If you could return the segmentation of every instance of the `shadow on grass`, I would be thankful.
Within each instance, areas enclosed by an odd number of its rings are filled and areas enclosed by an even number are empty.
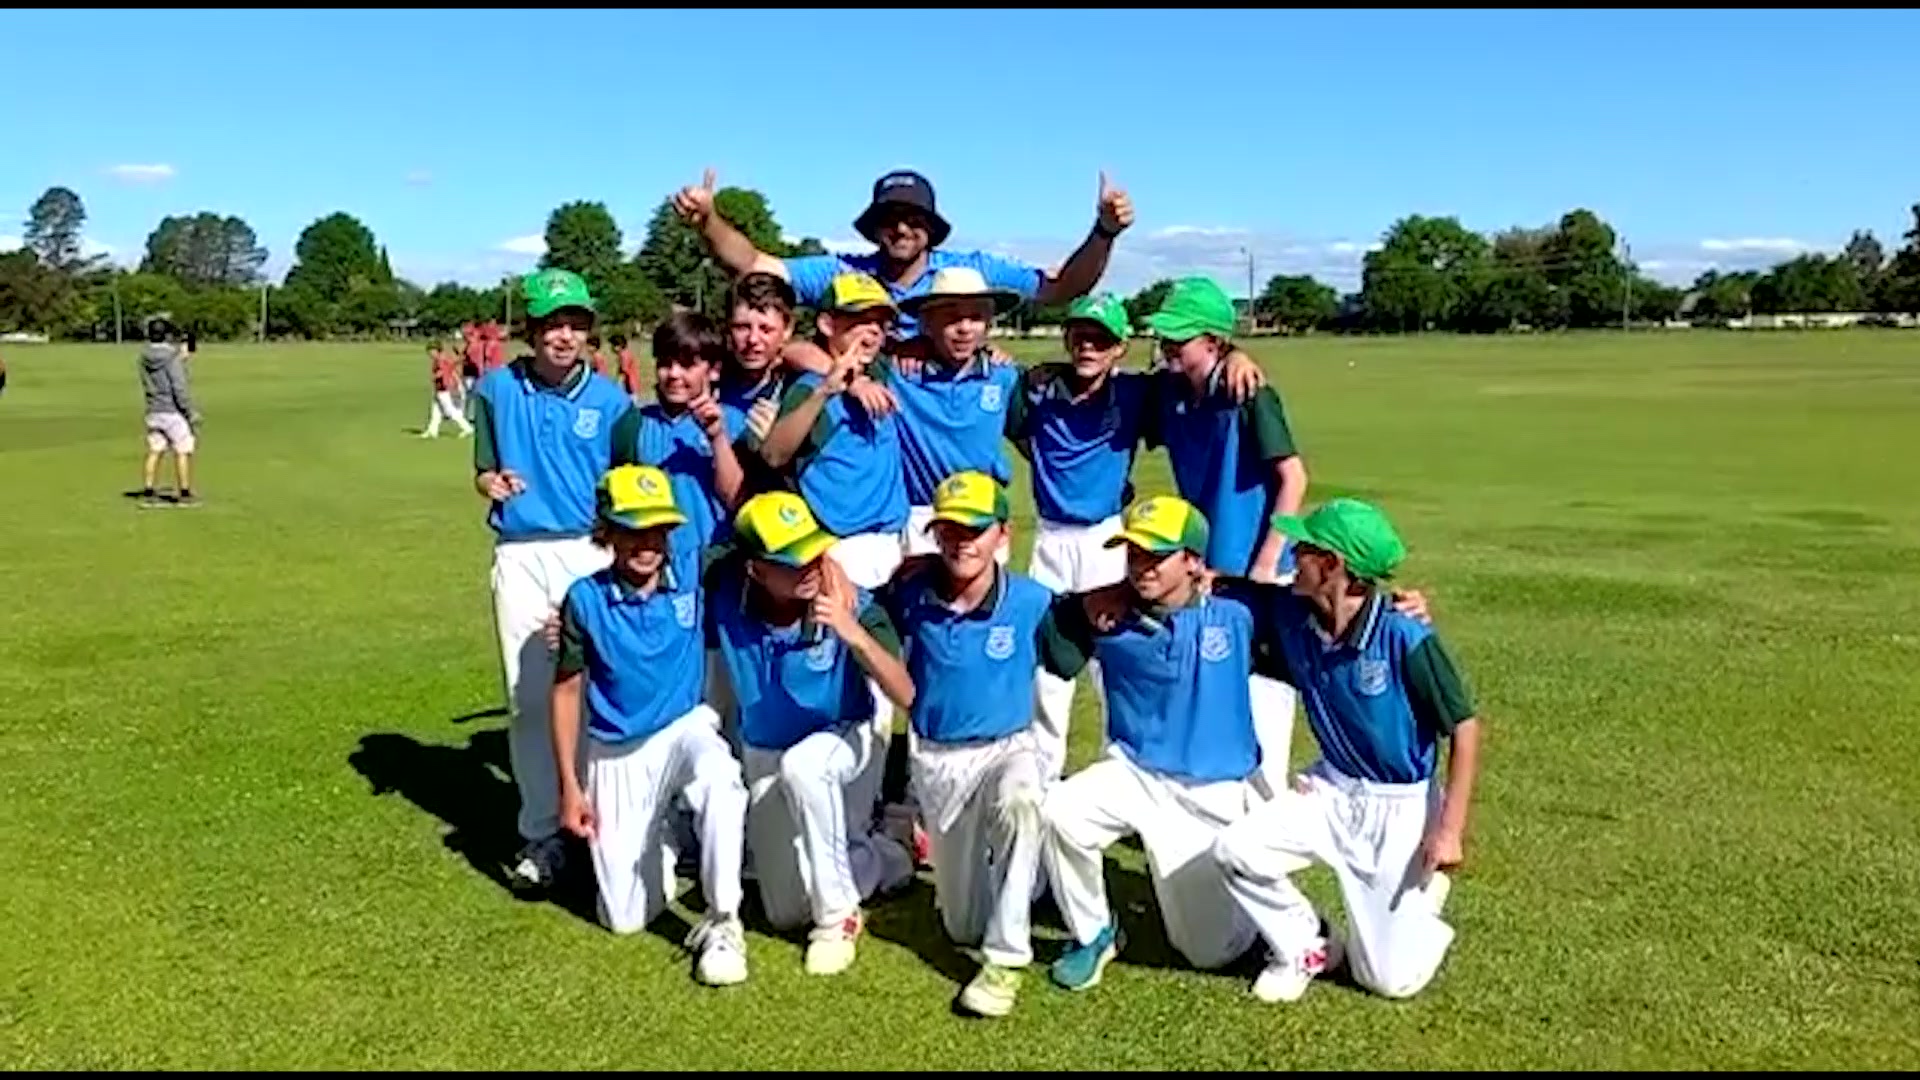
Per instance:
[[[396,793],[445,824],[444,846],[463,857],[473,869],[512,896],[505,869],[522,844],[517,831],[518,792],[510,777],[506,731],[492,728],[472,733],[464,746],[426,744],[404,734],[385,732],[365,734],[347,762],[370,783],[374,796]],[[599,926],[591,862],[584,844],[573,842],[566,871],[545,899],[584,921]]]

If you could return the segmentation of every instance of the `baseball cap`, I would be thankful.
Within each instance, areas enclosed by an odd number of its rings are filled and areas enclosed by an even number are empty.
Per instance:
[[[920,211],[927,217],[929,225],[928,243],[930,247],[938,247],[952,231],[949,223],[937,213],[933,186],[924,176],[911,170],[895,170],[880,177],[874,184],[870,204],[854,222],[856,233],[872,241],[881,214],[892,206],[906,206]]]
[[[1404,559],[1407,550],[1387,517],[1373,505],[1357,499],[1339,498],[1327,502],[1305,516],[1275,515],[1271,520],[1272,527],[1286,536],[1340,555],[1354,577],[1368,580],[1387,579]]]
[[[882,284],[870,275],[862,273],[842,273],[832,277],[819,309],[829,311],[860,312],[882,307],[897,312],[897,307]]]
[[[1167,554],[1183,549],[1204,557],[1208,546],[1209,526],[1203,514],[1185,500],[1172,496],[1155,496],[1134,502],[1125,513],[1121,532],[1106,542],[1106,548],[1129,544],[1157,554]]]
[[[521,279],[522,296],[528,317],[542,318],[564,308],[573,307],[593,311],[596,306],[586,283],[577,273],[555,268],[528,274]]]
[[[1009,501],[1004,487],[988,475],[977,471],[963,471],[949,476],[936,488],[933,505],[933,521],[948,521],[973,528],[986,528],[1010,519]]]
[[[765,559],[795,567],[804,567],[825,554],[838,540],[820,525],[804,499],[791,492],[775,491],[755,495],[743,505],[736,516],[735,533],[738,546],[751,557]]]
[[[596,489],[597,512],[602,521],[628,529],[640,530],[663,526],[676,526],[688,520],[676,505],[669,479],[659,468],[640,465],[624,465],[613,468],[603,475]]]
[[[1209,277],[1195,276],[1175,280],[1160,308],[1145,319],[1146,326],[1159,337],[1174,341],[1185,341],[1204,334],[1231,335],[1237,322],[1232,302],[1221,287]]]
[[[1072,304],[1066,317],[1067,322],[1080,321],[1091,322],[1101,327],[1123,342],[1132,336],[1132,328],[1124,303],[1115,294],[1103,293],[1096,296],[1081,297]]]

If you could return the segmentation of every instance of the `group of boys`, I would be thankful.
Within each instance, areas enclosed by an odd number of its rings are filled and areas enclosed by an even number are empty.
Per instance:
[[[946,232],[923,177],[884,176],[858,226],[881,250],[822,269],[739,250],[711,210],[712,178],[674,200],[736,274],[725,331],[697,313],[675,313],[655,331],[656,400],[647,404],[589,369],[594,301],[577,275],[550,269],[523,280],[531,352],[473,387],[476,483],[497,534],[492,583],[512,717],[510,745],[525,844],[509,872],[518,888],[550,887],[575,835],[590,850],[603,921],[617,933],[645,927],[674,895],[677,860],[695,848],[708,912],[689,940],[700,981],[723,986],[746,979],[746,940],[739,916],[747,867],[773,927],[809,927],[805,970],[829,976],[853,964],[866,902],[911,882],[922,828],[945,930],[983,959],[959,1003],[977,1015],[1006,1015],[1032,958],[1030,906],[1049,885],[1073,939],[1050,973],[1066,989],[1090,988],[1121,947],[1102,884],[1102,850],[1129,833],[1142,839],[1170,942],[1198,967],[1224,967],[1265,939],[1270,961],[1253,988],[1263,1000],[1292,1000],[1343,959],[1359,984],[1394,997],[1416,992],[1434,976],[1454,933],[1440,916],[1477,772],[1478,721],[1418,597],[1385,591],[1405,549],[1377,509],[1342,499],[1299,517],[1307,479],[1276,393],[1231,341],[1234,307],[1210,279],[1182,279],[1150,319],[1166,372],[1119,371],[1133,328],[1116,298],[1079,297],[1069,312],[1066,361],[1022,370],[988,347],[994,315],[1050,289],[1091,286],[1132,209],[1103,179],[1094,234],[1056,275],[936,249]],[[1090,669],[1106,727],[1099,761],[1063,778],[1071,679]],[[1040,525],[1029,575],[1010,571],[1009,442],[1031,462]],[[1344,938],[1323,921],[1289,878],[1314,860],[1334,866],[1349,918]],[[1165,446],[1180,494],[1134,500],[1128,475],[1140,446]],[[879,805],[894,708],[906,712],[911,797]],[[1294,700],[1296,688],[1323,755],[1291,782],[1285,774]],[[799,301],[818,315],[814,342],[788,341]],[[1446,787],[1433,783],[1439,741],[1452,738]]]

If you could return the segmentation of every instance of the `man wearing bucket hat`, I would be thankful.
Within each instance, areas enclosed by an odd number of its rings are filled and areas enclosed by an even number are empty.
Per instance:
[[[595,542],[611,552],[611,566],[572,583],[561,606],[560,642],[552,693],[552,744],[564,826],[589,844],[603,921],[617,935],[637,932],[656,919],[676,892],[661,845],[674,798],[685,798],[697,823],[707,915],[687,941],[698,956],[695,976],[708,985],[734,985],[747,979],[745,936],[738,916],[747,796],[739,764],[718,731],[719,717],[702,699],[704,612],[698,582],[676,574],[670,554],[673,532],[686,521],[667,475],[650,466],[622,465],[607,472],[598,486]],[[584,783],[570,765],[584,758]],[[584,755],[580,746],[583,716],[587,739]]]
[[[1462,861],[1462,843],[1478,771],[1481,724],[1447,650],[1429,626],[1391,607],[1382,586],[1404,558],[1405,547],[1384,513],[1359,500],[1337,498],[1304,517],[1277,516],[1272,524],[1297,543],[1297,573],[1290,590],[1274,585],[1257,605],[1263,656],[1278,676],[1299,687],[1321,756],[1286,790],[1222,833],[1213,851],[1242,913],[1253,920],[1271,947],[1273,960],[1252,988],[1261,1001],[1297,1001],[1316,976],[1339,966],[1343,954],[1356,983],[1384,996],[1399,998],[1417,994],[1435,975],[1455,935],[1441,915],[1451,870]],[[1344,945],[1290,878],[1314,862],[1334,869],[1350,927]],[[1450,744],[1444,798],[1434,778],[1440,741]]]
[[[588,370],[582,352],[594,319],[594,301],[580,276],[555,268],[527,275],[521,281],[530,354],[481,377],[473,392],[475,489],[489,502],[488,523],[496,535],[491,583],[503,672],[510,705],[510,760],[521,802],[517,828],[526,844],[509,866],[509,882],[519,889],[545,889],[560,871],[566,854],[559,821],[559,783],[551,751],[550,696],[552,657],[541,630],[574,581],[607,566],[608,554],[589,539],[595,522],[595,486],[612,459],[612,429],[632,403],[618,387]]]
[[[967,267],[997,288],[1042,305],[1064,303],[1089,292],[1103,276],[1115,238],[1133,222],[1133,208],[1128,194],[1100,173],[1095,222],[1090,233],[1054,275],[1028,264],[981,252],[949,252],[940,248],[952,229],[938,212],[932,185],[922,174],[909,170],[892,170],[875,181],[869,205],[854,221],[854,230],[877,246],[873,254],[800,256],[783,260],[757,250],[747,238],[713,210],[715,176],[709,168],[701,184],[683,188],[672,200],[681,217],[700,230],[715,258],[736,277],[754,271],[776,273],[790,281],[802,305],[816,306],[836,274],[853,271],[870,274],[883,284],[897,304],[929,291],[939,271]],[[895,335],[904,340],[918,332],[917,317],[904,310]]]
[[[1279,397],[1272,387],[1264,387],[1244,402],[1236,401],[1222,388],[1235,320],[1232,302],[1213,279],[1201,276],[1177,280],[1159,309],[1145,321],[1160,340],[1160,351],[1168,367],[1153,426],[1153,438],[1165,445],[1179,493],[1202,511],[1212,528],[1206,563],[1217,572],[1265,581],[1282,580],[1291,567],[1284,536],[1268,527],[1271,515],[1296,513],[1309,484],[1305,464],[1297,451]],[[1270,781],[1277,783],[1286,770],[1297,695],[1284,684],[1257,674],[1251,684],[1254,713]]]
[[[896,706],[910,708],[916,690],[900,658],[900,639],[885,609],[826,556],[837,538],[821,527],[803,498],[788,492],[769,492],[748,499],[735,519],[734,553],[715,562],[706,583],[712,621],[737,704],[742,758],[749,791],[747,837],[763,907],[771,924],[780,929],[811,925],[804,966],[810,974],[835,975],[851,966],[865,921],[860,904],[877,892],[890,891],[912,881],[913,859],[904,847],[871,826],[885,758],[885,742],[873,722],[875,704],[867,680],[877,681]]]
[[[945,479],[936,491],[932,527],[941,554],[906,566],[880,595],[907,643],[905,660],[916,691],[911,711],[910,781],[928,828],[937,904],[948,936],[961,946],[980,946],[984,964],[959,997],[961,1007],[979,1016],[1004,1016],[1013,1009],[1024,970],[1031,962],[1030,908],[1037,891],[1041,838],[1038,812],[1047,761],[1033,731],[1034,704],[1030,689],[1044,643],[1052,634],[1052,594],[1042,584],[997,566],[994,555],[1006,544],[1010,513],[1006,488],[981,472],[963,472]]]

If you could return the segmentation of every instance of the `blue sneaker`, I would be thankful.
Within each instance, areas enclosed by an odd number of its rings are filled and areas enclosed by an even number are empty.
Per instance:
[[[1061,988],[1075,991],[1088,989],[1098,984],[1106,965],[1118,955],[1118,937],[1114,924],[1108,924],[1089,945],[1077,945],[1055,961],[1050,968],[1051,979]]]

